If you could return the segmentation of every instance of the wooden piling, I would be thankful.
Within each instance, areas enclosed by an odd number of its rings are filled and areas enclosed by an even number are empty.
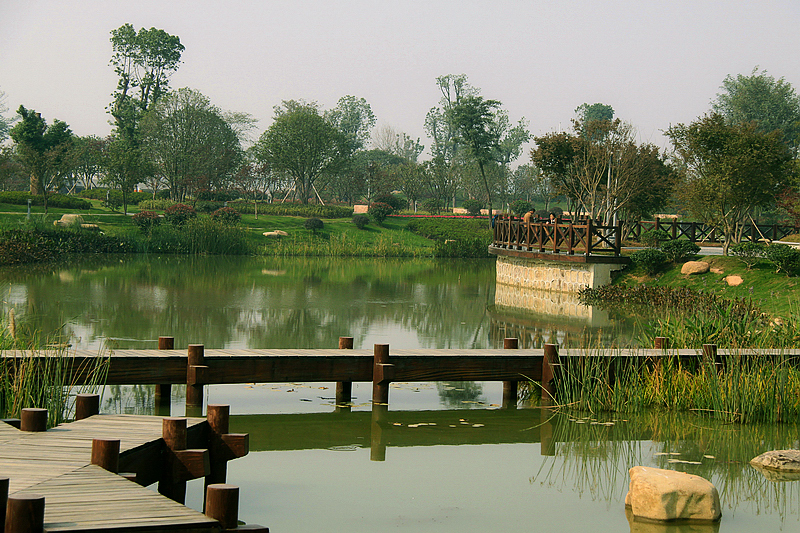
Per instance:
[[[503,381],[503,388],[502,407],[505,409],[513,409],[517,407],[518,397],[518,380],[511,380],[509,381]],[[518,349],[519,345],[519,338],[504,338],[503,349]]]
[[[188,347],[188,367],[187,372],[186,407],[202,407],[203,397],[203,386],[208,380],[208,368],[204,363],[204,344],[190,344]]]
[[[47,417],[48,413],[46,409],[36,408],[23,408],[21,411],[20,431],[37,432],[42,432],[47,430]]]
[[[45,496],[32,493],[18,493],[8,497],[5,520],[5,533],[40,533],[44,531]]]
[[[97,394],[79,394],[76,396],[75,407],[75,420],[80,420],[99,414],[100,400],[100,396]]]
[[[372,400],[373,404],[388,404],[390,383],[394,376],[394,365],[390,364],[389,359],[389,344],[374,344],[373,389]]]
[[[168,416],[171,405],[171,384],[157,384],[155,390],[155,404],[156,412],[160,414],[164,414]],[[170,336],[160,336],[158,339],[158,350],[174,350],[174,337]]]
[[[239,487],[234,485],[219,483],[221,484],[212,484],[206,487],[206,507],[205,514],[210,517],[219,521],[223,529],[233,529],[237,527],[238,523],[238,513]]]
[[[544,355],[542,365],[542,376],[541,383],[542,391],[541,395],[542,401],[542,405],[553,405],[555,398],[555,385],[554,380],[559,366],[558,349],[556,344],[544,344]]]
[[[654,342],[654,348],[658,350],[665,350],[669,348],[669,339],[666,337],[655,337]]]
[[[724,366],[722,358],[718,352],[718,346],[715,344],[703,344],[702,349],[703,356],[703,360],[709,364],[714,364],[716,368],[719,372],[724,369]]]
[[[102,439],[94,438],[92,441],[91,464],[99,466],[115,474],[119,473],[120,439]]]
[[[10,479],[7,477],[0,477],[0,523],[5,524],[5,519],[6,513],[7,503],[9,492],[9,487]]]
[[[370,460],[381,462],[386,460],[388,421],[388,404],[384,403],[380,404],[375,403],[372,407],[370,433]]]
[[[227,459],[224,454],[223,448],[224,444],[222,436],[229,433],[229,427],[230,405],[210,404],[207,407],[207,421],[209,428],[210,472],[205,478],[204,510],[207,503],[208,488],[212,485],[226,483],[227,471]]]
[[[186,481],[175,480],[173,474],[175,459],[173,453],[167,453],[165,464],[162,468],[162,474],[158,484],[158,492],[163,495],[179,503],[185,503]],[[187,418],[169,418],[162,419],[162,437],[169,452],[185,450],[187,445]]]
[[[335,410],[338,412],[343,410],[350,411],[350,403],[352,400],[352,382],[343,382],[336,382]],[[353,337],[339,337],[339,349],[347,349],[352,350],[354,345],[354,341]]]

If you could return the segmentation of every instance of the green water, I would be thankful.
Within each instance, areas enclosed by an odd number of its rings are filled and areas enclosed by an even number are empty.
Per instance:
[[[799,447],[797,426],[726,426],[698,416],[649,413],[636,419],[563,417],[529,406],[510,411],[501,410],[500,383],[396,383],[390,391],[390,407],[386,414],[372,413],[370,384],[354,384],[354,407],[350,413],[334,413],[334,383],[257,384],[207,387],[205,403],[229,403],[233,414],[231,431],[251,433],[251,454],[229,463],[228,482],[241,486],[240,519],[282,532],[360,532],[389,530],[409,532],[564,531],[634,531],[638,533],[800,531],[800,481],[770,482],[746,463],[764,450]],[[337,347],[338,336],[354,336],[356,348],[384,342],[396,348],[500,347],[505,336],[520,336],[525,346],[548,342],[567,343],[625,332],[624,326],[603,319],[604,333],[589,319],[548,315],[541,309],[517,309],[496,305],[493,263],[486,261],[379,260],[150,257],[126,256],[75,261],[68,266],[3,269],[3,312],[14,309],[20,331],[62,331],[75,348],[155,348],[158,335],[174,335],[177,347],[200,342],[208,347],[317,348]],[[628,469],[635,464],[677,469],[705,476],[718,486],[724,511],[721,525],[694,527],[629,524],[623,508]],[[102,405],[103,412],[154,413],[153,387],[108,387]],[[202,480],[190,481],[187,502],[197,509],[201,506]],[[182,387],[173,387],[171,414],[184,415]]]

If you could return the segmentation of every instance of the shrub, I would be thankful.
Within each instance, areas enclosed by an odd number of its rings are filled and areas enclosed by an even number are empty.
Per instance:
[[[67,196],[59,194],[50,194],[47,198],[48,206],[70,209],[89,210],[93,205],[85,199],[74,196]],[[40,195],[33,195],[24,191],[4,191],[0,193],[0,203],[16,205],[26,205],[29,198],[32,205],[40,206],[44,204],[44,198]]]
[[[229,207],[223,207],[213,211],[210,215],[210,217],[215,220],[224,224],[233,225],[237,224],[241,219],[241,214],[233,208]]]
[[[377,202],[370,205],[368,211],[369,217],[374,220],[376,224],[381,225],[386,218],[390,214],[395,210],[389,205],[381,202]]]
[[[110,194],[103,202],[102,205],[112,211],[118,211],[123,204],[121,195]]]
[[[776,274],[782,271],[789,275],[796,274],[800,269],[800,251],[788,245],[782,244],[771,244],[765,248],[764,255],[766,259],[776,267]]]
[[[318,205],[314,204],[310,205],[306,204],[284,203],[264,203],[258,202],[258,215],[313,217],[330,219],[339,218],[350,218],[353,214],[353,208],[344,206]],[[254,207],[253,202],[241,201],[229,202],[229,207],[232,207],[242,214],[254,214]]]
[[[464,239],[436,241],[434,247],[433,256],[438,257],[478,258],[489,257],[488,248],[488,243],[485,239],[477,238],[467,238]]]
[[[556,218],[560,218],[562,217],[564,212],[563,209],[557,206],[551,207],[548,213],[548,218],[550,213],[554,214]]]
[[[764,257],[766,247],[763,243],[753,242],[741,242],[731,246],[729,250],[730,255],[737,257],[742,263],[744,263],[748,271]]]
[[[208,214],[212,213],[217,210],[225,207],[224,202],[208,201],[197,201],[194,206],[195,210],[199,213],[204,213]]]
[[[660,248],[669,262],[676,263],[687,259],[695,255],[700,251],[700,247],[696,244],[687,240],[670,240],[662,244]]]
[[[144,210],[137,213],[132,216],[132,221],[141,231],[146,233],[150,231],[153,226],[160,225],[161,219],[156,212]]]
[[[138,206],[140,209],[153,210],[160,210],[162,211],[175,204],[175,202],[167,198],[163,198],[153,199],[152,198],[139,202]]]
[[[463,202],[463,208],[466,209],[469,214],[473,216],[477,216],[480,215],[480,212],[483,207],[483,203],[478,200],[468,199]]]
[[[369,216],[362,214],[355,214],[352,218],[353,224],[359,229],[364,229],[368,225],[369,221]]]
[[[530,211],[534,211],[535,208],[532,202],[520,199],[515,201],[511,202],[510,206],[510,210],[515,214],[519,216]]]
[[[485,219],[463,219],[441,218],[415,218],[408,223],[408,229],[414,233],[430,239],[439,240],[465,240],[478,237],[484,240],[488,246],[492,238],[492,231],[488,226]]]
[[[181,226],[186,223],[190,219],[196,217],[197,213],[192,207],[185,204],[174,204],[165,210],[165,217],[169,223],[175,226]]]
[[[401,198],[397,196],[393,195],[389,193],[381,193],[383,194],[376,195],[373,199],[373,203],[384,203],[392,207],[394,213],[403,209],[407,206],[407,202]]]
[[[654,275],[661,269],[666,262],[667,258],[663,251],[653,248],[647,248],[646,249],[634,251],[629,257],[635,266],[642,268],[648,275]]]
[[[666,231],[658,229],[659,230],[652,229],[641,235],[641,243],[650,248],[658,248],[662,242],[670,240],[670,236]]]
[[[321,230],[324,226],[323,222],[318,218],[313,217],[305,220],[303,224],[305,229],[311,230],[313,234],[316,234],[317,230]]]
[[[441,201],[437,198],[432,198],[422,201],[422,209],[432,214],[438,214],[444,209]]]

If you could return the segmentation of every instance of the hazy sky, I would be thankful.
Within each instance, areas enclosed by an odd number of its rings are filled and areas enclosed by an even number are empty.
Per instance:
[[[110,31],[128,22],[138,29],[156,27],[178,36],[185,48],[180,68],[171,80],[171,88],[190,87],[205,94],[222,109],[249,113],[259,120],[257,136],[270,125],[273,107],[286,99],[315,100],[325,109],[333,107],[341,96],[351,94],[369,101],[380,125],[387,124],[429,143],[423,130],[424,116],[440,99],[434,78],[444,74],[466,74],[484,97],[500,100],[514,122],[524,115],[534,136],[568,127],[576,107],[585,102],[611,104],[618,117],[636,126],[642,140],[665,146],[662,131],[677,122],[689,122],[708,111],[726,74],[749,74],[756,65],[800,89],[800,0],[537,1],[405,1],[401,0],[331,1],[188,1],[0,0],[0,90],[5,92],[10,115],[21,104],[39,111],[49,122],[56,118],[66,121],[77,135],[107,135],[111,130],[105,110],[117,81],[110,63]]]

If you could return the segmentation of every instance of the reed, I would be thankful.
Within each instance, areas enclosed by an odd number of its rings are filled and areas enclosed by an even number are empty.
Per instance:
[[[416,257],[421,254],[430,255],[430,249],[422,249],[407,242],[402,237],[388,233],[379,235],[374,241],[364,241],[356,239],[346,233],[320,237],[311,235],[285,237],[277,241],[261,247],[258,251],[259,255],[279,257],[300,256],[311,257],[315,256],[354,257]]]

